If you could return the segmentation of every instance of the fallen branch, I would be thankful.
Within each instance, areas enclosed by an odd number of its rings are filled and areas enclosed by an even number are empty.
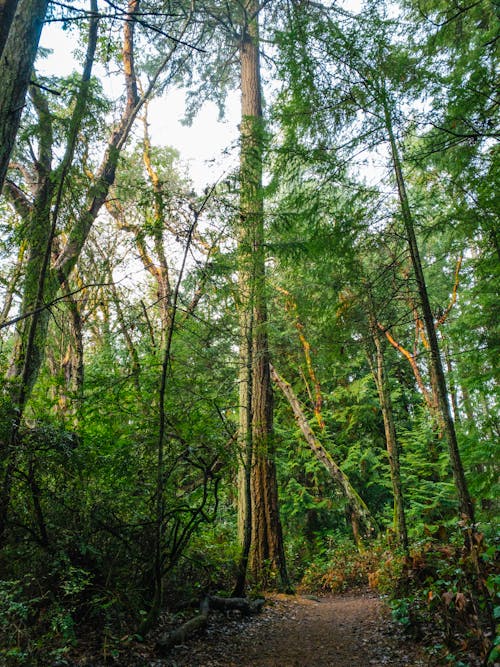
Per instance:
[[[378,534],[378,527],[367,506],[351,484],[347,476],[336,463],[315,435],[290,384],[279,375],[274,367],[270,364],[271,377],[281,390],[290,404],[298,425],[311,450],[316,457],[325,467],[347,501],[354,519],[364,525],[368,534]],[[357,534],[354,539],[358,542]]]
[[[229,598],[210,596],[209,601],[210,608],[216,610],[224,612],[235,610],[240,612],[244,615],[251,615],[259,613],[265,603],[265,599],[261,598],[254,600],[249,600],[246,598]]]
[[[208,616],[210,604],[210,600],[207,596],[200,604],[200,613],[196,616],[185,623],[175,630],[161,637],[156,643],[156,650],[161,654],[166,654],[174,646],[183,642],[192,635],[206,627],[208,620]]]
[[[243,615],[250,615],[258,613],[262,610],[265,600],[261,598],[254,600],[249,600],[246,598],[226,598],[215,596],[206,596],[200,604],[200,610],[199,614],[187,621],[178,628],[162,636],[156,643],[156,649],[159,654],[165,655],[176,645],[183,643],[193,635],[205,629],[207,625],[210,610],[214,610],[225,612],[234,610],[238,611]]]

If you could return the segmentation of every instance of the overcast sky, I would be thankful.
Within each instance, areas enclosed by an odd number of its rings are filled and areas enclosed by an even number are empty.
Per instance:
[[[191,126],[184,126],[181,122],[184,115],[184,95],[182,90],[172,90],[165,96],[153,100],[149,107],[148,117],[152,141],[157,145],[170,145],[180,152],[182,162],[186,164],[195,187],[199,191],[223,177],[228,170],[235,166],[237,159],[236,143],[238,135],[239,109],[239,94],[236,90],[228,99],[226,119],[222,122],[218,120],[218,111],[214,103],[206,103]],[[53,50],[47,58],[37,60],[37,69],[47,75],[63,76],[82,68],[71,56],[74,45],[74,34],[63,31],[59,23],[50,23],[43,28],[40,46]],[[110,88],[107,92],[113,97],[120,91],[112,91],[112,82],[108,82]]]

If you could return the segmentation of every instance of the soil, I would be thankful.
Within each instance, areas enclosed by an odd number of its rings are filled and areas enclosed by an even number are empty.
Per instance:
[[[151,667],[367,667],[371,666],[410,667],[424,667],[432,664],[420,646],[408,640],[390,617],[390,612],[377,595],[369,591],[326,597],[270,595],[262,614],[244,619],[236,615],[228,618],[218,613],[211,613],[207,630],[204,635],[172,649],[168,657],[145,660],[142,664]]]

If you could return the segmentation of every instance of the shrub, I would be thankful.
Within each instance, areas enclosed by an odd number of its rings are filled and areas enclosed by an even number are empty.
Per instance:
[[[360,552],[353,543],[345,540],[336,544],[332,544],[329,548],[321,553],[305,570],[299,588],[305,592],[322,593],[338,593],[350,589],[369,585],[371,573],[378,568],[383,548],[379,545],[372,545],[370,550]]]
[[[462,538],[444,544],[435,539],[429,539],[414,548],[409,557],[391,558],[381,562],[377,575],[378,588],[389,595],[394,617],[418,635],[422,634],[441,664],[466,665],[480,665],[493,664],[498,657],[498,650],[495,638],[494,616],[500,617],[498,598],[500,587],[500,576],[498,572],[498,551],[495,546],[486,548],[482,534],[474,534],[472,550],[464,550]]]

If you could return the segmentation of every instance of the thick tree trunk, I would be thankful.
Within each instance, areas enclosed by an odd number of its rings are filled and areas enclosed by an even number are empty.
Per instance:
[[[1,36],[6,41],[0,57],[0,193],[2,188],[20,121],[39,41],[44,18],[48,8],[48,0],[19,0],[16,7],[12,0],[7,0],[3,3],[2,24],[2,33],[8,28],[7,36]],[[13,8],[15,12],[12,18]]]
[[[258,2],[250,0],[245,7],[249,22],[243,29],[240,46],[241,92],[241,172],[239,243],[241,300],[240,323],[242,330],[240,336],[240,400],[242,413],[240,419],[240,445],[243,449],[244,470],[240,473],[240,505],[244,510],[240,515],[240,531],[243,535],[243,551],[240,573],[240,579],[248,556],[252,576],[262,585],[270,584],[273,577],[278,576],[283,587],[289,589],[289,584],[285,562],[282,532],[279,515],[276,470],[274,458],[272,389],[270,380],[265,287],[264,216],[262,190],[262,153],[263,131],[258,32]],[[251,527],[251,548],[249,542],[249,527]]]
[[[415,232],[413,217],[409,203],[400,159],[396,141],[394,134],[391,114],[387,98],[384,93],[383,99],[385,123],[390,144],[393,166],[396,179],[403,220],[405,227],[413,267],[421,303],[424,324],[430,350],[430,361],[432,373],[435,379],[437,396],[444,432],[447,442],[452,470],[459,503],[460,514],[470,527],[474,524],[474,508],[469,492],[462,463],[454,424],[450,409],[447,386],[441,358],[433,314],[430,303]]]
[[[0,58],[6,43],[10,28],[19,0],[0,0]]]
[[[251,299],[249,289],[252,281],[251,276],[246,267],[247,253],[239,253],[242,255],[239,270],[239,292],[240,298],[239,321],[240,334],[239,351],[239,412],[238,445],[240,459],[238,471],[238,537],[241,549],[240,560],[238,564],[238,572],[233,595],[239,597],[244,594],[248,564],[252,538],[252,499],[251,488],[252,444],[252,426],[251,421],[252,405],[252,318]],[[240,230],[240,250],[244,243],[244,230]]]

